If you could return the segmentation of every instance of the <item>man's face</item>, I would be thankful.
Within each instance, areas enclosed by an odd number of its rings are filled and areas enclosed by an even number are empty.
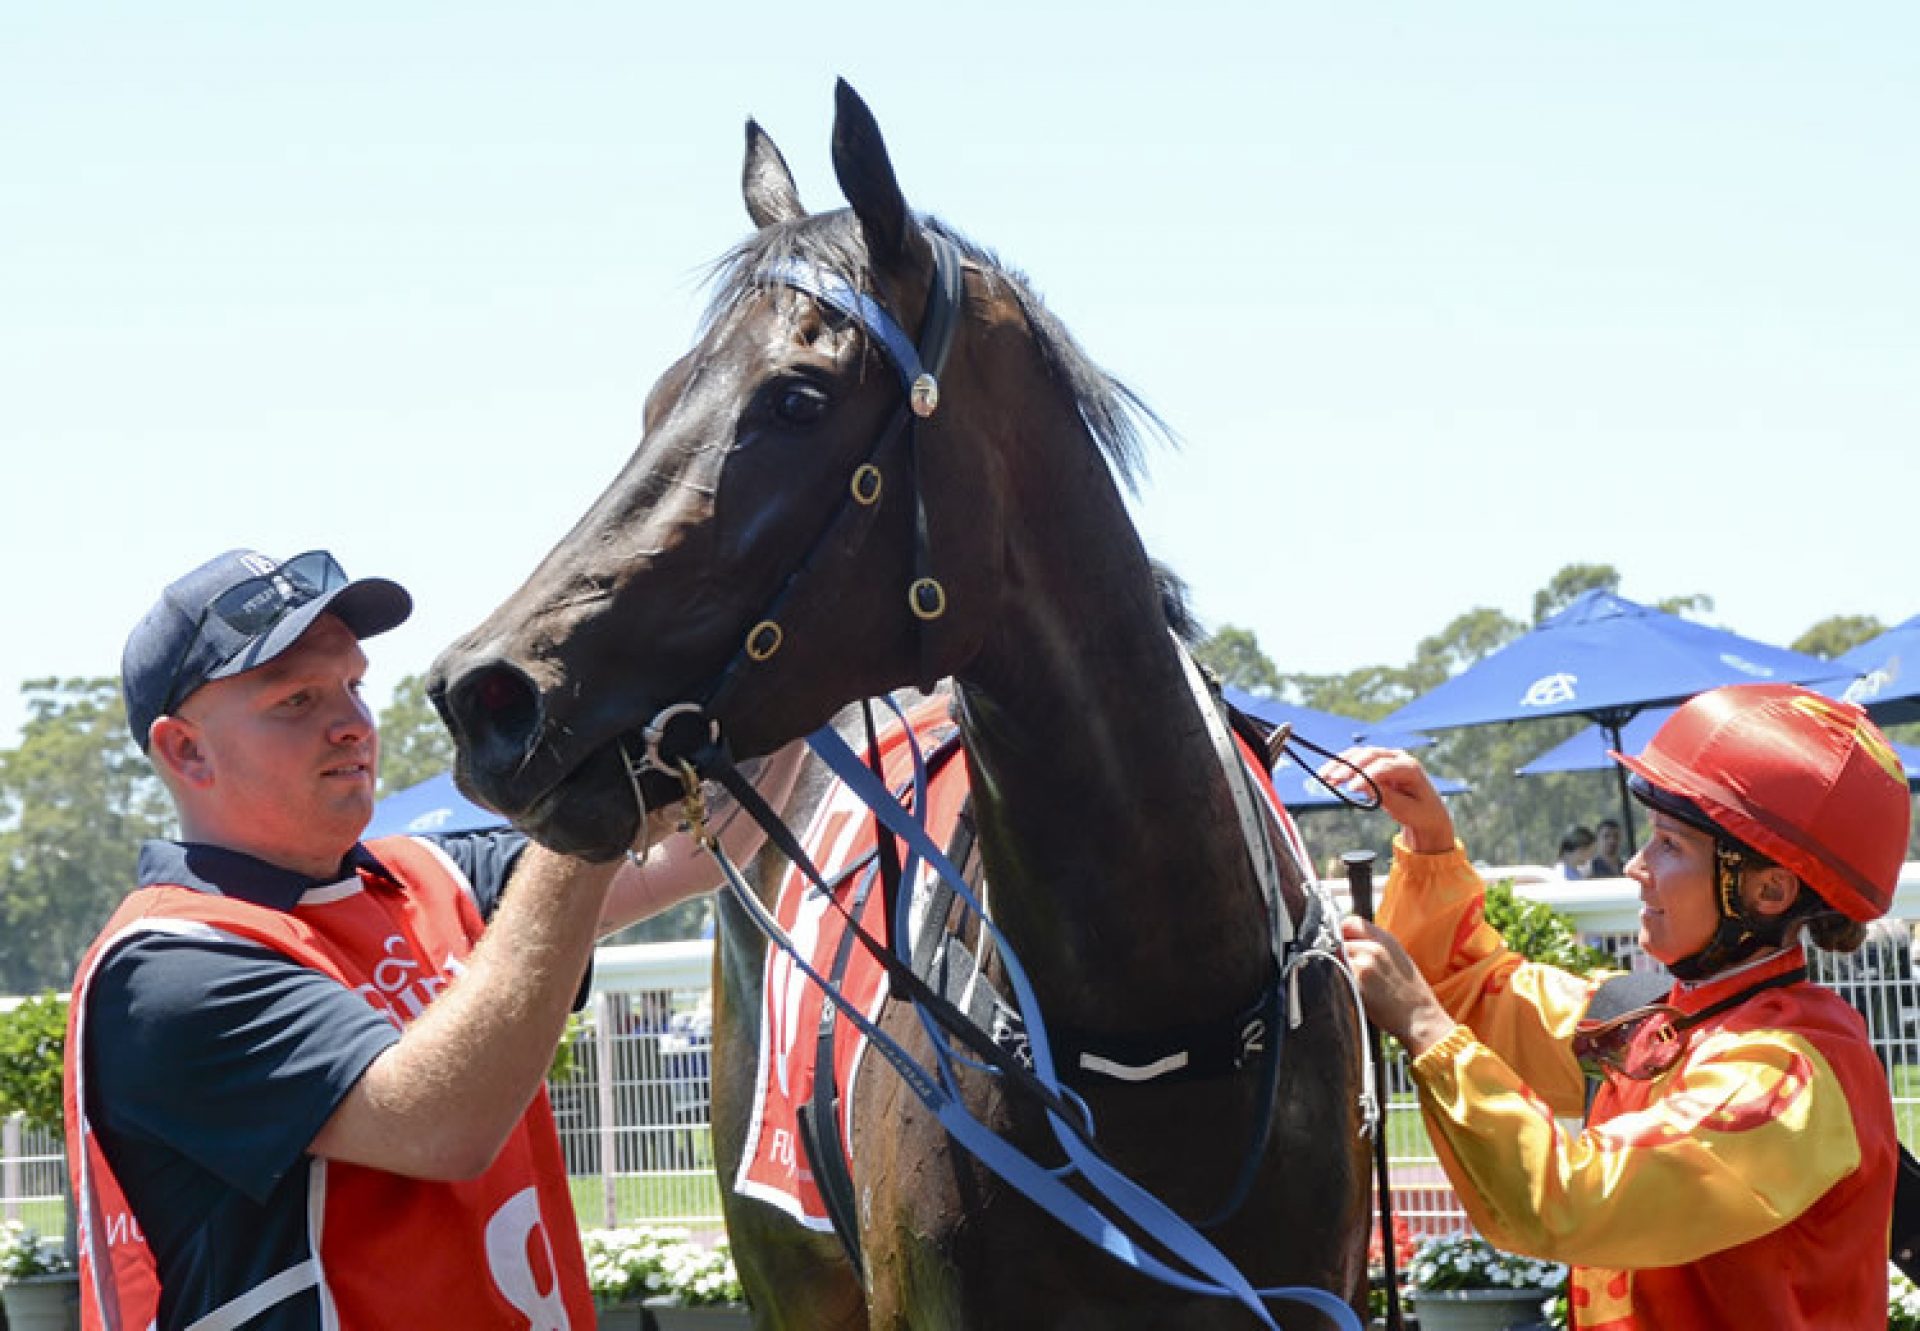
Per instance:
[[[1616,860],[1621,846],[1622,832],[1617,825],[1608,824],[1597,828],[1597,851],[1600,856],[1609,860]]]
[[[1642,906],[1639,923],[1639,943],[1643,950],[1666,966],[1692,955],[1707,945],[1719,923],[1712,836],[1659,811],[1652,811],[1650,838],[1625,867],[1625,874],[1639,883]]]
[[[290,648],[265,666],[201,686],[174,713],[193,727],[210,779],[195,793],[197,821],[218,835],[220,843],[315,877],[330,877],[367,825],[373,810],[379,744],[372,716],[360,694],[367,660],[354,634],[333,615],[324,615]]]

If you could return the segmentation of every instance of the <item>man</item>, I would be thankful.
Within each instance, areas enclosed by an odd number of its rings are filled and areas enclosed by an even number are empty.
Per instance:
[[[1623,828],[1617,820],[1606,818],[1597,823],[1595,829],[1596,844],[1594,854],[1586,866],[1585,877],[1591,879],[1616,878],[1622,875],[1621,849],[1623,840]]]
[[[1888,743],[1858,709],[1788,685],[1742,685],[1710,691],[1681,706],[1638,757],[1614,756],[1631,770],[1630,790],[1650,811],[1650,836],[1624,870],[1641,887],[1640,948],[1674,978],[1664,1002],[1601,1023],[1585,1019],[1598,982],[1523,961],[1482,918],[1483,890],[1429,781],[1407,754],[1371,749],[1348,755],[1373,778],[1401,829],[1378,928],[1351,918],[1342,927],[1370,1017],[1405,1044],[1431,1138],[1474,1224],[1500,1247],[1570,1264],[1573,1326],[1617,1330],[1884,1327],[1889,1230],[1899,1151],[1888,1088],[1859,1015],[1807,975],[1802,935],[1831,950],[1852,950],[1890,905],[1907,844],[1911,811],[1904,774]],[[1589,1077],[1596,1087],[1585,1131],[1568,1131],[1555,1117],[1580,1118]]]
[[[121,677],[131,729],[177,805],[182,840],[143,846],[137,886],[83,960],[74,985],[68,1056],[69,1165],[81,1219],[85,1324],[110,1328],[507,1327],[586,1331],[594,1322],[563,1165],[542,1080],[599,936],[714,884],[683,843],[641,866],[587,863],[553,854],[513,833],[358,842],[373,810],[379,739],[360,689],[367,662],[360,641],[399,625],[412,609],[407,592],[385,579],[350,581],[330,555],[316,551],[282,562],[234,550],[175,580],[128,637]]]

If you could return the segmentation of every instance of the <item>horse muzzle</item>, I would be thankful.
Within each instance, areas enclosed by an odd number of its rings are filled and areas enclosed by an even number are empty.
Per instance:
[[[513,663],[498,659],[462,663],[450,652],[434,664],[425,691],[454,738],[457,754],[455,782],[472,798],[501,813],[531,837],[554,851],[596,861],[613,859],[634,845],[641,833],[642,814],[618,739],[572,755],[554,737],[578,733],[572,726],[550,727],[547,699],[532,677]]]

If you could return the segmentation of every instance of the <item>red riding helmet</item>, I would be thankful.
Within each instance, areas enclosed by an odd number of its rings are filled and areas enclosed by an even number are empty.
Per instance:
[[[1722,687],[1697,696],[1676,710],[1638,757],[1611,755],[1655,788],[1691,801],[1725,833],[1794,872],[1836,910],[1865,923],[1888,911],[1907,849],[1912,805],[1903,766],[1886,739],[1860,708],[1787,684],[1753,684]]]

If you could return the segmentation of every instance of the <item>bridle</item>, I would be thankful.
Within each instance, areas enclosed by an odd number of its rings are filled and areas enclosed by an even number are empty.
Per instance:
[[[802,259],[787,259],[771,265],[759,275],[762,284],[789,287],[840,313],[861,329],[897,373],[903,398],[850,474],[846,489],[815,537],[762,610],[703,697],[663,706],[640,732],[637,755],[620,746],[634,787],[650,775],[668,778],[677,796],[684,784],[687,767],[702,777],[729,763],[718,717],[747,674],[779,653],[787,636],[782,620],[829,548],[850,545],[876,516],[885,486],[881,460],[897,442],[904,445],[905,482],[914,502],[914,565],[905,599],[918,636],[922,688],[931,688],[936,676],[926,628],[948,612],[947,591],[934,570],[924,492],[918,482],[916,426],[933,415],[940,405],[939,377],[949,358],[964,298],[963,261],[957,245],[934,230],[921,229],[934,261],[918,336],[910,338],[884,306],[844,276]]]

